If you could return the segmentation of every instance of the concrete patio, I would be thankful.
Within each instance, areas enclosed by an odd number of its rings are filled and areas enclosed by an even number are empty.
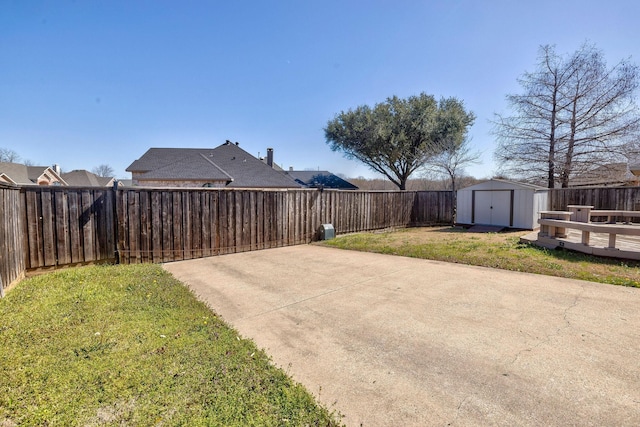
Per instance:
[[[640,426],[640,289],[438,262],[342,250],[310,245],[304,245],[164,264],[165,268],[186,284],[244,336],[252,339],[272,357],[273,361],[309,389],[324,405],[341,413],[347,426],[461,426],[484,425],[509,426],[571,425],[580,426]]]

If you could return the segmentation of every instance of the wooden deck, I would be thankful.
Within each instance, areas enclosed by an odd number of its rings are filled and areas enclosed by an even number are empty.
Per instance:
[[[591,232],[589,245],[581,244],[582,234],[580,230],[572,229],[567,229],[567,237],[561,237],[539,236],[537,230],[520,238],[522,241],[553,249],[560,247],[598,256],[625,259],[640,260],[640,236],[633,236],[617,235],[616,244],[616,248],[609,248],[609,235],[606,233]],[[640,230],[640,224],[634,223]],[[620,225],[620,224],[611,224],[611,226]]]

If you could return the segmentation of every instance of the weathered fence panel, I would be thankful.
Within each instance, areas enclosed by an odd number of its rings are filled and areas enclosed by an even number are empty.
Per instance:
[[[129,263],[165,262],[306,243],[313,240],[321,224],[332,223],[338,234],[413,225],[448,224],[452,222],[452,194],[448,192],[387,192],[295,190],[163,189],[128,188],[124,189],[28,186],[16,187],[1,185],[0,191],[0,278],[5,287],[24,275],[24,271],[69,265],[107,261]]]
[[[25,270],[104,261],[118,261],[126,263],[165,262],[306,243],[312,240],[321,224],[331,223],[338,234],[399,227],[453,223],[454,198],[452,192],[385,191],[285,190],[173,189],[126,188],[122,189],[25,186],[21,188],[0,184],[0,290],[24,275]],[[625,188],[549,189],[549,210],[566,210],[567,205],[593,205],[596,209],[621,210],[640,210],[640,187]]]
[[[595,187],[593,188],[581,188],[553,189],[549,190],[549,206],[550,210],[566,210],[567,205],[588,205],[600,210],[633,210],[640,211],[640,187]]]
[[[19,280],[24,276],[26,270],[24,244],[24,222],[21,214],[22,208],[20,202],[20,189],[17,187],[0,184],[0,296],[4,296],[4,290]]]
[[[25,186],[19,189],[21,210],[20,216],[25,225],[20,236],[24,246],[20,251],[25,260],[26,269],[33,269],[83,263],[115,260],[116,238],[115,233],[114,204],[115,194],[111,188],[83,188],[31,186]]]
[[[338,234],[412,225],[445,224],[452,223],[452,192],[381,192],[297,190],[161,189],[127,188],[117,191],[118,253],[120,261],[124,263],[163,262],[189,259],[207,256],[308,243],[314,238],[321,224],[331,223]]]

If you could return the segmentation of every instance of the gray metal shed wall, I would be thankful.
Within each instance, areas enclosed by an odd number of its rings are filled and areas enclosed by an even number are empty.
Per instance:
[[[548,194],[546,190],[524,189],[517,184],[511,185],[507,182],[488,181],[465,189],[458,190],[457,197],[457,217],[456,221],[458,224],[469,225],[474,224],[473,205],[473,194],[475,190],[476,197],[488,197],[492,191],[513,191],[513,222],[511,227],[515,228],[530,229],[537,229],[538,211],[547,209],[548,199]]]

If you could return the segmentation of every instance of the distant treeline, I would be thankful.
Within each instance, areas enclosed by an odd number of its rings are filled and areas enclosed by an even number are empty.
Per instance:
[[[432,191],[451,190],[451,184],[449,180],[435,180],[426,178],[408,179],[406,190],[412,191]],[[368,179],[361,177],[356,178],[348,178],[348,181],[359,187],[360,190],[398,190],[397,186],[388,180],[380,178]],[[485,180],[480,180],[473,177],[459,177],[456,181],[456,185],[457,189],[464,188],[478,183]]]

